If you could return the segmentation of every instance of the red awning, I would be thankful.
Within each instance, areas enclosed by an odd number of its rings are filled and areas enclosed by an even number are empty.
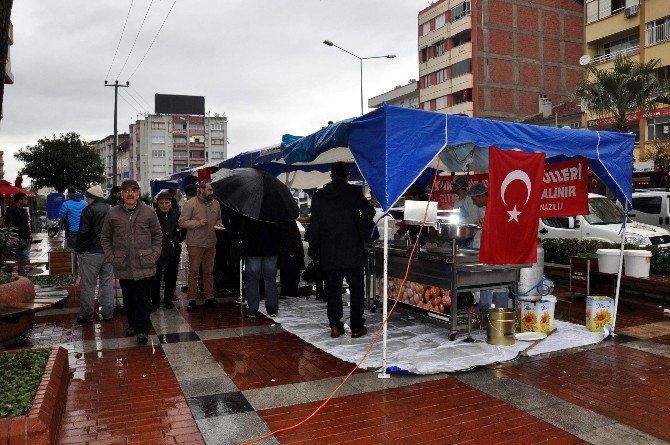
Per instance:
[[[16,187],[9,182],[5,180],[0,180],[0,197],[11,197],[18,193],[25,193],[29,197],[33,197],[37,196],[32,192],[22,188]]]

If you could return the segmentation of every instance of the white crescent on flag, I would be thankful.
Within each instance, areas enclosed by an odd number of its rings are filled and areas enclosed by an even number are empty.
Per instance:
[[[521,180],[526,185],[527,191],[527,196],[524,205],[527,203],[530,197],[532,187],[530,178],[527,173],[521,170],[514,170],[509,173],[505,178],[501,186],[501,200],[507,205],[505,197],[506,190],[510,183],[515,180]]]

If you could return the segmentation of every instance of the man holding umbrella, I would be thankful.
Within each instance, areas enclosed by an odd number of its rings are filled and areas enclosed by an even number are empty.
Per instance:
[[[342,289],[343,279],[346,279],[350,289],[351,327],[351,338],[359,338],[367,333],[364,316],[364,268],[366,261],[364,242],[359,229],[362,220],[374,218],[375,209],[366,199],[358,187],[348,184],[349,174],[349,164],[342,162],[334,162],[331,168],[331,182],[317,192],[312,200],[309,241],[309,257],[321,262],[321,267],[325,275],[325,291],[329,324],[331,328],[331,337],[336,338],[344,334],[344,328],[341,320],[343,316]]]
[[[206,306],[215,308],[219,306],[214,296],[213,271],[217,240],[215,230],[224,230],[221,218],[221,209],[219,203],[215,200],[211,180],[207,179],[200,182],[197,197],[190,199],[184,204],[179,221],[180,227],[187,229],[186,240],[189,257],[188,293],[189,302],[187,308],[190,313],[196,310],[196,301],[198,290],[197,282],[199,269],[202,266]]]

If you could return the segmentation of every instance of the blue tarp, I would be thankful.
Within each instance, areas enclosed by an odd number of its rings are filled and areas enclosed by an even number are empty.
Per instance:
[[[633,150],[634,135],[610,132],[566,129],[487,120],[384,105],[378,109],[354,120],[349,127],[348,145],[361,171],[384,210],[388,210],[430,164],[444,148],[457,146],[457,150],[468,150],[461,147],[466,144],[473,144],[483,150],[488,150],[489,146],[496,146],[504,150],[517,149],[528,152],[544,152],[549,157],[559,156],[570,157],[581,156],[588,159],[590,167],[622,203],[627,199],[631,203]],[[341,145],[342,134],[338,134],[338,140],[325,141],[322,136],[331,133],[322,129],[317,133],[291,142],[292,150],[302,153],[301,161],[308,162],[337,144]],[[478,157],[480,162],[487,158],[483,155]],[[313,142],[318,139],[319,145]]]
[[[350,124],[355,119],[351,118],[330,125],[308,136],[304,137],[295,136],[287,134],[283,135],[280,148],[282,156],[287,163],[291,164],[299,162],[309,162],[316,158],[313,153],[319,154],[336,147],[347,147],[348,141]]]

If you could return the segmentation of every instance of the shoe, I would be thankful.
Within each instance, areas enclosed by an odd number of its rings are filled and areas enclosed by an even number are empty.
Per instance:
[[[332,327],[331,330],[331,335],[330,333],[331,338],[337,338],[344,334],[345,332],[344,328],[342,327]]]
[[[78,324],[88,324],[93,322],[93,320],[91,319],[86,319],[80,316],[79,318],[78,316],[76,320]]]
[[[131,337],[135,335],[136,333],[134,328],[133,327],[129,327],[124,333],[126,337]]]
[[[277,317],[277,313],[275,312],[272,313],[271,314],[270,312],[269,317],[273,318]]]
[[[169,301],[167,302],[166,302],[164,307],[165,307],[166,310],[172,309],[174,308],[174,304],[170,301]]]
[[[187,310],[188,312],[192,312],[196,311],[196,300],[189,300],[189,302],[187,306]]]
[[[158,310],[159,306],[159,304],[156,304],[152,303],[150,307],[150,312],[156,312]]]
[[[367,328],[364,326],[359,329],[355,331],[352,331],[351,336],[353,338],[358,338],[367,334],[368,332]]]
[[[146,334],[145,333],[141,333],[137,335],[137,342],[141,344],[145,344],[148,342],[148,338]]]
[[[218,308],[219,305],[217,300],[214,298],[209,298],[205,300],[205,306],[211,308]]]
[[[247,315],[248,318],[253,319],[257,318],[257,313],[251,313]]]

